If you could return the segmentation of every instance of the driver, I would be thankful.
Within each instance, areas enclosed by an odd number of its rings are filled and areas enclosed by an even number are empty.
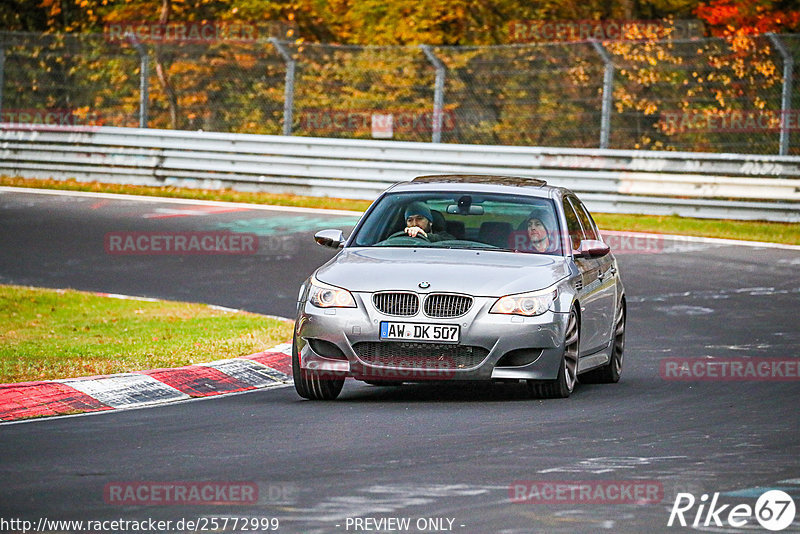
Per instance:
[[[526,220],[525,227],[530,245],[531,250],[541,253],[553,252],[557,249],[558,244],[552,237],[549,230],[541,218],[533,211]]]
[[[425,238],[432,242],[454,238],[444,232],[434,233],[433,218],[431,211],[423,202],[412,202],[406,207],[405,216],[407,226],[404,231],[408,236]]]

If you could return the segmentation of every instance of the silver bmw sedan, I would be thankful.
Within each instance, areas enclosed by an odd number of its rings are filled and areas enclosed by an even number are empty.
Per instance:
[[[388,188],[366,211],[348,238],[339,230],[322,230],[314,236],[318,244],[340,249],[337,255],[313,273],[300,288],[292,351],[294,387],[301,397],[326,401],[338,397],[347,376],[373,384],[397,384],[426,381],[525,381],[532,396],[539,398],[568,398],[577,382],[618,382],[622,370],[626,315],[625,295],[617,263],[582,202],[571,191],[529,178],[474,175],[423,176]]]

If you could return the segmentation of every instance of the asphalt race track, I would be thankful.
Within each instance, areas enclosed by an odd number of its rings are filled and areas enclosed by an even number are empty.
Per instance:
[[[128,200],[112,201],[105,198],[0,193],[2,230],[0,237],[0,282],[108,292],[215,304],[293,318],[299,286],[312,270],[332,256],[334,251],[314,245],[312,237],[316,230],[328,223],[347,229],[354,225],[359,217],[352,215],[327,216],[312,212],[291,213],[266,209],[225,208],[220,206]],[[122,254],[123,250],[107,251],[106,234],[125,235],[150,232],[236,232],[255,235],[260,242],[255,254]]]
[[[770,379],[683,381],[665,374],[662,367],[668,358],[779,359],[790,367],[800,356],[800,251],[702,242],[657,240],[647,243],[622,242],[618,256],[628,297],[628,324],[625,368],[619,385],[579,385],[570,400],[529,401],[522,386],[411,385],[393,389],[348,381],[338,402],[303,401],[288,387],[149,408],[0,425],[0,531],[4,520],[29,520],[41,530],[78,532],[87,525],[52,525],[51,520],[172,520],[168,531],[211,530],[228,533],[253,530],[221,525],[220,518],[279,519],[278,532],[564,532],[685,532],[693,528],[667,524],[678,493],[691,494],[698,502],[684,513],[690,526],[697,515],[699,532],[765,532],[753,516],[740,529],[727,524],[729,510],[742,503],[752,508],[765,489],[780,488],[800,504],[800,380],[772,374]],[[214,206],[0,192],[0,283],[58,287],[204,302],[291,317],[299,282],[333,253],[312,243],[313,231],[327,227],[350,228],[353,216],[261,210],[224,211]],[[127,255],[108,252],[109,232],[164,232],[244,232],[258,236],[258,252],[244,255]],[[113,501],[113,489],[136,483],[186,485],[190,482],[257,488],[257,498],[238,503],[231,492],[217,499],[229,504],[167,504],[152,494],[130,505]],[[544,488],[564,487],[560,482],[588,481],[605,492],[592,499],[546,494]],[[612,489],[645,487],[659,487],[657,503],[617,498]],[[719,505],[726,504],[720,528],[706,513],[716,492]],[[800,532],[799,519],[782,532]],[[186,521],[198,521],[207,528],[186,528]]]

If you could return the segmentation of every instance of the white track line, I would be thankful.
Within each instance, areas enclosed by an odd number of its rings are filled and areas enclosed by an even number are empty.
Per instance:
[[[116,200],[124,200],[155,203],[166,203],[190,205],[200,205],[222,207],[240,207],[255,210],[289,212],[323,214],[360,216],[363,212],[331,209],[296,207],[285,206],[202,200],[122,194],[56,190],[20,187],[0,186],[0,192],[15,193],[24,193],[91,198],[96,198]]]
[[[649,238],[654,239],[666,239],[691,243],[712,244],[735,246],[743,246],[759,248],[770,248],[800,251],[800,246],[778,243],[738,240],[692,236],[668,234],[661,234],[619,231],[614,231],[599,229],[601,234]]]

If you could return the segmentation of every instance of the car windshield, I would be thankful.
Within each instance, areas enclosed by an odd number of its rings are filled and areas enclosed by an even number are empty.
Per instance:
[[[380,199],[357,230],[351,245],[365,247],[422,247],[496,250],[517,252],[562,255],[559,226],[553,202],[549,199],[521,195],[455,192],[428,192],[424,193],[390,193]],[[413,230],[414,225],[424,231]]]

